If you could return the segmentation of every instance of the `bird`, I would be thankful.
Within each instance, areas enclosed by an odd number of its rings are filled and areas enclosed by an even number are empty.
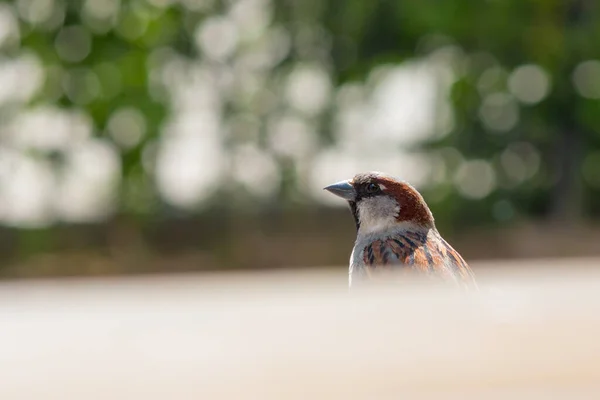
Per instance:
[[[438,232],[433,215],[422,195],[409,183],[382,172],[373,171],[357,173],[353,178],[328,185],[325,190],[347,201],[353,216],[356,227],[356,239],[349,261],[349,287],[356,281],[364,281],[374,278],[378,272],[398,271],[423,277],[429,277],[441,282],[450,283],[466,290],[478,290],[478,286],[473,272],[465,260]]]

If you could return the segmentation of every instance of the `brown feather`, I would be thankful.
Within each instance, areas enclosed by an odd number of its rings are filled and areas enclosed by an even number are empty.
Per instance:
[[[420,193],[408,183],[399,181],[386,177],[379,177],[375,180],[382,184],[386,187],[385,192],[391,195],[402,205],[399,213],[396,218],[399,222],[408,221],[424,226],[432,226],[434,222],[433,216]]]
[[[437,276],[447,280],[456,278],[467,286],[476,286],[474,276],[469,266],[464,260],[439,234],[436,230],[430,230],[428,234],[423,234],[415,232],[408,232],[390,236],[383,240],[376,240],[364,248],[363,260],[365,264],[368,275],[375,269],[382,266],[392,266],[403,267],[416,272],[433,276]]]

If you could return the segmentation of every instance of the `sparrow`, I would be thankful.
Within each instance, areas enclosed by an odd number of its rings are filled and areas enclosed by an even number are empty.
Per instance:
[[[410,184],[380,172],[358,173],[351,179],[338,182],[323,188],[348,202],[356,225],[357,237],[350,257],[349,274],[349,287],[358,278],[372,278],[378,271],[395,270],[430,277],[455,284],[465,289],[478,289],[473,271],[461,256],[440,234],[436,228],[433,215],[421,194]]]

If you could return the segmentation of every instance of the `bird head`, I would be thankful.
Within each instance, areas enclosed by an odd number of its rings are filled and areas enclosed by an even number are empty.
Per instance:
[[[383,231],[396,228],[405,225],[411,225],[416,227],[429,228],[434,228],[434,219],[432,214],[420,193],[408,183],[379,172],[358,173],[351,179],[335,183],[324,188],[326,190],[348,201],[355,220],[357,231],[365,233]]]

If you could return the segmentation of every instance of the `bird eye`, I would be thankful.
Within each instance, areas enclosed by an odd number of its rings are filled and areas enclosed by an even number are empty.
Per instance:
[[[378,185],[374,183],[369,183],[366,187],[366,192],[370,194],[377,192],[379,189],[379,185]]]

